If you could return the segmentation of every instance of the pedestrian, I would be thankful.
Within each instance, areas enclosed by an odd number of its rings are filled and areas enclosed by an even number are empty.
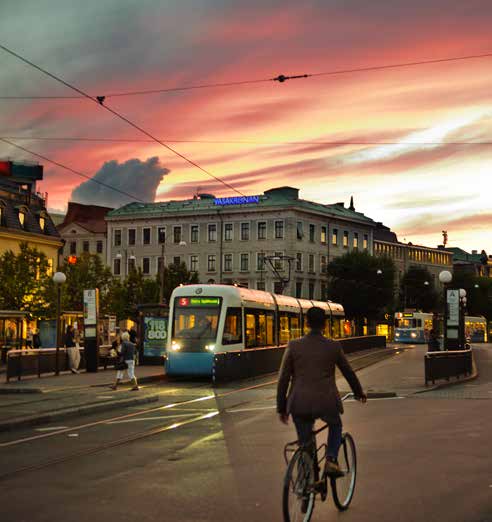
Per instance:
[[[129,332],[123,332],[121,335],[121,350],[118,362],[114,365],[117,370],[116,379],[115,383],[111,387],[111,389],[116,390],[118,385],[122,381],[124,374],[124,370],[127,370],[128,376],[134,386],[130,390],[135,391],[139,390],[137,379],[135,375],[135,354],[136,348],[134,343],[130,342],[130,336]]]
[[[39,333],[39,329],[36,328],[34,331],[33,336],[33,347],[34,349],[38,349],[41,348],[41,342]]]
[[[428,352],[440,351],[440,347],[439,340],[437,334],[437,332],[433,329],[431,329],[429,333],[428,348]]]
[[[79,374],[78,368],[80,363],[80,351],[76,346],[74,329],[72,325],[67,325],[64,341],[64,345],[67,351],[68,356],[69,360],[69,365],[70,369],[73,374]]]
[[[297,432],[300,444],[312,449],[313,440],[312,435],[314,422],[319,418],[329,425],[324,474],[336,478],[342,474],[337,459],[342,439],[342,423],[340,415],[343,414],[343,406],[336,383],[336,367],[338,367],[350,386],[357,401],[366,402],[367,398],[357,376],[345,356],[341,344],[323,337],[326,320],[324,309],[313,307],[307,311],[307,322],[310,332],[302,338],[290,341],[284,354],[278,380],[277,393],[277,410],[281,422],[287,424],[291,414]]]
[[[138,341],[137,332],[134,326],[132,326],[129,331],[130,338],[130,342],[134,344],[135,344],[136,348],[135,353],[135,364],[138,365]]]
[[[33,344],[33,330],[30,325],[27,330],[26,339],[26,348],[32,348]]]

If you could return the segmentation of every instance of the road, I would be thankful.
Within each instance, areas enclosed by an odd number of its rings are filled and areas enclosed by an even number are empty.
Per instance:
[[[173,383],[176,393],[157,403],[81,418],[0,436],[0,490],[3,521],[129,521],[281,521],[281,487],[285,466],[282,455],[283,444],[295,438],[293,425],[286,428],[277,421],[274,406],[275,386],[264,379],[253,383],[257,387],[234,385],[214,391],[205,384]],[[401,521],[492,522],[492,457],[489,447],[492,434],[491,398],[492,394],[492,345],[475,349],[481,378],[470,383],[417,395],[401,393],[401,398],[372,399],[365,406],[355,402],[346,402],[345,427],[356,439],[359,463],[356,493],[350,509],[340,515],[330,500],[317,504],[312,520],[342,520],[346,522]],[[359,372],[362,381],[374,382],[375,376],[394,374],[393,388],[399,392],[400,375],[416,352],[410,351]],[[387,392],[391,391],[392,381],[388,378],[383,382]],[[39,467],[15,473],[11,472],[27,467]]]

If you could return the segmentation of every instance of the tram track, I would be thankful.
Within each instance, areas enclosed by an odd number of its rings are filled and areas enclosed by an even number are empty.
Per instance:
[[[232,409],[250,404],[259,400],[255,398],[221,408],[216,408],[188,419],[147,429],[77,451],[72,452],[41,462],[17,468],[0,474],[0,482],[13,478],[21,474],[40,470],[78,458],[93,455],[107,450],[174,430],[192,424],[207,420]],[[76,426],[70,427],[0,443],[0,450],[40,440],[47,439],[73,432],[134,418],[151,413],[182,408],[187,405],[225,398],[232,395],[244,393],[276,384],[276,378],[265,382],[219,393],[210,394],[187,400],[147,409],[114,417],[106,418]],[[352,367],[357,371],[395,355],[404,350],[400,348],[363,354],[357,357],[351,358]],[[263,398],[262,400],[271,400],[275,395]]]

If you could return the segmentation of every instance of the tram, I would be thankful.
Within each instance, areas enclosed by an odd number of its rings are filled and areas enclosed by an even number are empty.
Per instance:
[[[212,375],[214,353],[285,345],[288,341],[302,336],[307,330],[305,316],[308,309],[316,305],[325,311],[327,319],[325,335],[331,338],[343,338],[345,317],[342,305],[330,302],[322,302],[295,298],[261,291],[226,285],[188,285],[175,288],[170,299],[169,331],[166,353],[166,374],[171,375]]]
[[[420,312],[397,312],[395,315],[395,342],[420,344],[428,342],[430,332],[433,327],[433,314]],[[487,342],[487,322],[485,317],[477,317],[465,316],[465,337],[470,339],[471,343],[482,342]],[[442,332],[442,324],[439,324],[439,331]]]

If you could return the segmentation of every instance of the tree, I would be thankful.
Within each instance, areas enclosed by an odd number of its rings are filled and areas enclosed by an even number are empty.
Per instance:
[[[484,315],[488,321],[492,320],[492,279],[487,277],[478,277],[469,272],[455,272],[451,286],[465,289],[467,293],[467,315],[477,316]]]
[[[10,250],[3,253],[0,257],[0,309],[27,311],[35,318],[42,318],[50,316],[53,312],[52,307],[54,302],[49,298],[53,284],[50,274],[50,267],[46,255],[35,248],[30,248],[26,242],[21,242],[20,247],[20,252],[16,254]]]
[[[439,295],[433,283],[433,279],[431,274],[426,268],[418,267],[410,267],[403,276],[400,283],[400,305],[402,309],[407,308],[412,308],[426,312],[436,311],[439,301]]]
[[[172,292],[175,288],[181,284],[197,284],[199,281],[197,273],[188,271],[185,263],[182,261],[179,265],[174,263],[164,268],[164,281],[163,294],[165,301],[169,303]],[[160,284],[160,274],[158,274],[156,280],[159,286]]]
[[[362,328],[364,317],[373,320],[386,310],[391,311],[394,299],[394,283],[395,267],[393,261],[388,257],[375,257],[366,252],[353,251],[333,260],[328,266],[328,273],[330,277],[328,288],[328,294],[331,300],[341,303],[344,307],[346,318],[355,320],[357,336],[362,333]]]

